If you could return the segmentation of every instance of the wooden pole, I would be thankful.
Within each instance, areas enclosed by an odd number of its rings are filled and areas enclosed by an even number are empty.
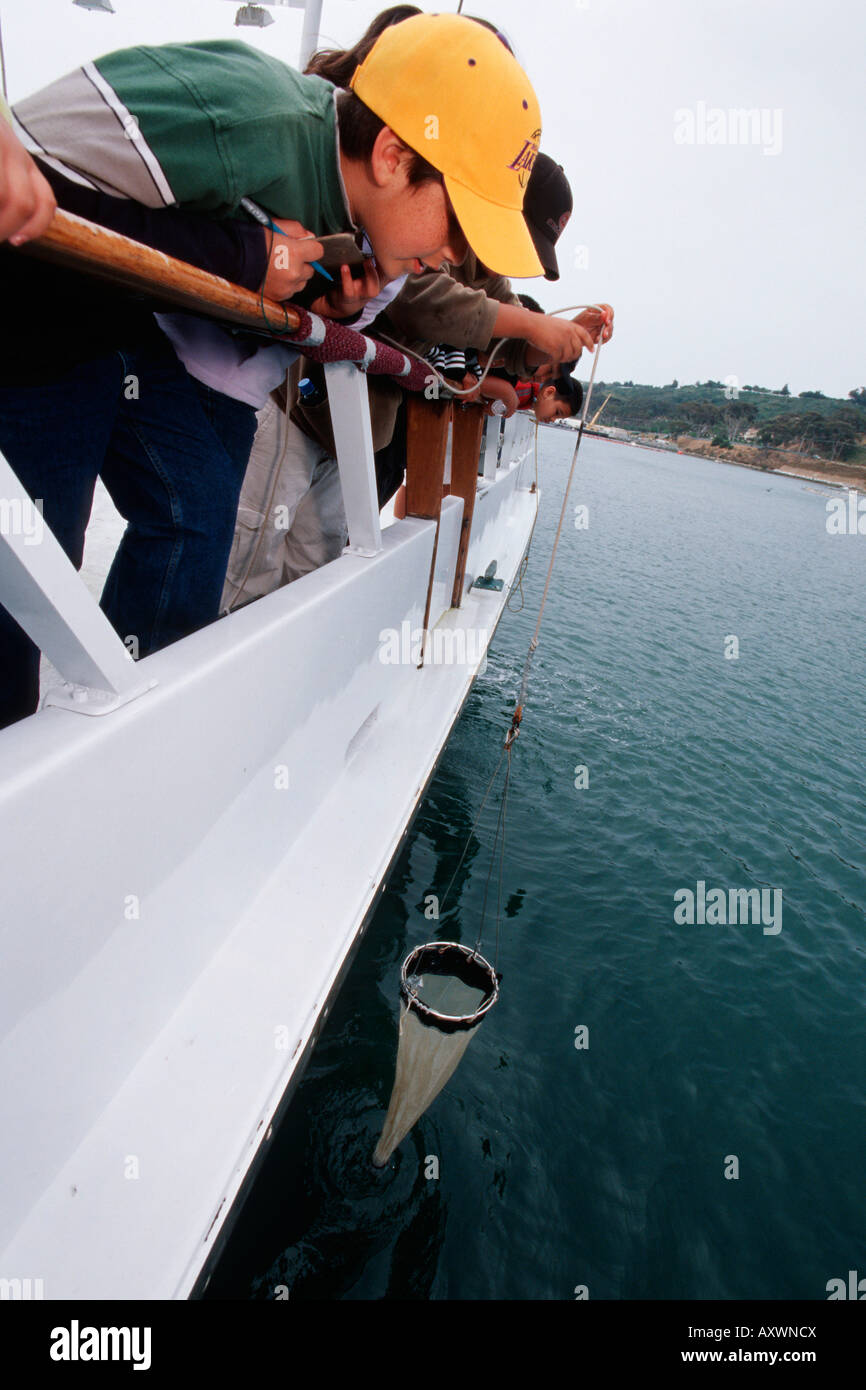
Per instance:
[[[482,408],[477,405],[460,406],[456,404],[453,417],[450,494],[463,498],[463,516],[458,551],[454,584],[451,603],[456,608],[461,606],[478,479],[478,468],[481,440],[485,416]]]
[[[59,210],[45,233],[19,248],[22,252],[77,269],[137,291],[144,291],[158,300],[219,319],[253,328],[292,331],[299,327],[299,318],[295,310],[232,283],[67,212]]]
[[[431,605],[433,582],[437,557],[447,439],[452,413],[452,401],[429,401],[418,396],[410,396],[407,401],[406,502],[406,515],[435,520],[436,526],[423,625],[425,646]],[[423,646],[419,668],[425,663]]]

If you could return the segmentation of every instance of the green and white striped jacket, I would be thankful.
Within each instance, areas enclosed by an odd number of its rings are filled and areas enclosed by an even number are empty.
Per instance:
[[[296,218],[318,235],[347,230],[351,227],[340,184],[334,90],[324,79],[304,75],[248,45],[229,40],[124,49],[87,63],[13,107],[15,130],[25,147],[69,178],[152,207],[177,205],[219,217],[234,214],[242,197],[249,196],[277,217]]]

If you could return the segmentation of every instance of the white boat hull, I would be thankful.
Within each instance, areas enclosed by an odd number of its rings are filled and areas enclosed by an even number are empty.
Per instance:
[[[411,519],[385,529],[382,552],[370,559],[351,554],[138,664],[136,671],[158,682],[154,689],[100,719],[49,707],[0,736],[0,839],[5,906],[0,931],[0,1085],[4,1118],[0,1139],[0,1279],[41,1279],[45,1298],[185,1298],[199,1286],[222,1229],[284,1098],[292,1091],[476,673],[528,543],[538,501],[516,461],[481,482],[467,568],[470,580],[496,558],[504,591],[467,591],[461,609],[449,609],[463,502],[451,497],[443,505],[430,628],[464,635],[469,661],[385,662],[382,634],[422,628],[435,524]],[[525,420],[511,439],[512,459],[528,449],[530,433]]]

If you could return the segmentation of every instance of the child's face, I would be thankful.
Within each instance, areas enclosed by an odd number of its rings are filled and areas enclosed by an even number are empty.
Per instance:
[[[377,140],[363,194],[364,207],[359,212],[381,275],[389,281],[406,272],[419,272],[425,265],[437,270],[445,260],[456,266],[464,261],[469,248],[451,207],[443,184],[433,180],[411,185],[407,176],[412,153],[386,128]]]
[[[568,418],[571,414],[569,402],[557,397],[554,385],[548,385],[539,393],[535,406],[536,419],[540,422],[548,422],[555,419]]]
[[[389,281],[406,272],[417,273],[426,265],[436,270],[446,261],[453,265],[460,265],[466,257],[468,246],[451,209],[443,184],[432,181],[415,185],[406,185],[391,196],[383,197],[367,215],[365,226],[380,273]]]

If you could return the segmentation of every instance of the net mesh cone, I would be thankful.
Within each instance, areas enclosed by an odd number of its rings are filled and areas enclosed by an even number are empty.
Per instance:
[[[376,1167],[384,1166],[395,1149],[440,1092],[454,1072],[482,1020],[472,1028],[454,1033],[442,1033],[434,1027],[422,1023],[404,1003],[401,1008],[395,1080],[383,1131],[374,1153],[373,1162]]]

